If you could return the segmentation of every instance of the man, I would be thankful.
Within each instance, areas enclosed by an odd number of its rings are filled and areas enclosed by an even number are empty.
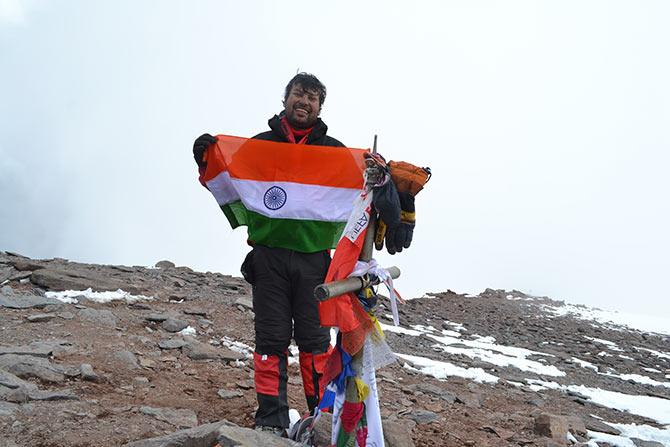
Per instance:
[[[323,282],[330,263],[330,254],[325,250],[308,253],[284,247],[273,247],[250,242],[254,246],[242,265],[242,271],[245,277],[252,285],[255,320],[255,348],[254,359],[255,381],[258,403],[255,421],[257,429],[266,430],[281,434],[289,425],[287,394],[287,363],[288,347],[292,337],[296,341],[299,351],[299,361],[306,399],[310,412],[317,405],[326,383],[319,383],[330,346],[329,329],[320,326],[317,302],[312,294],[315,286]],[[297,144],[343,147],[341,142],[327,135],[327,126],[319,117],[326,95],[326,88],[314,75],[300,72],[286,86],[283,103],[284,111],[267,121],[271,130],[255,135],[255,139]],[[195,141],[193,150],[196,161],[202,170],[203,166],[203,152],[217,140],[209,134],[204,134]],[[310,238],[308,232],[298,237]]]

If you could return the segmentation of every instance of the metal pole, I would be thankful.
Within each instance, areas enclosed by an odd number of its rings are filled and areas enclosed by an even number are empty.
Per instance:
[[[368,262],[372,259],[373,255],[374,241],[376,230],[376,217],[372,212],[369,219],[370,219],[364,241],[364,243],[359,256],[359,260],[364,262]],[[372,151],[373,155],[377,153],[377,135],[374,135],[374,139]],[[366,188],[370,188],[370,186],[366,184]]]
[[[379,284],[379,279],[375,277],[374,281],[367,280],[363,277],[351,277],[342,280],[321,284],[316,287],[314,291],[315,297],[320,301],[324,301],[330,298],[342,295],[351,292],[355,292],[366,287]],[[387,269],[392,279],[397,279],[400,275],[400,268],[393,266]]]

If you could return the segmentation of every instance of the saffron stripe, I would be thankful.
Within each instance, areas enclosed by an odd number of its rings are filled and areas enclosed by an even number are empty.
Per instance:
[[[207,168],[203,177],[206,183],[219,175],[223,171],[228,171],[232,178],[248,180],[288,182],[356,189],[363,189],[363,171],[365,167],[363,155],[367,150],[361,149],[281,143],[221,135],[217,135],[217,144],[207,149],[205,156]]]

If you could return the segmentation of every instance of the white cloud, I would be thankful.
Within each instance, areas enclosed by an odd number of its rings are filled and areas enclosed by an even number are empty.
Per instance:
[[[670,67],[661,43],[668,41],[668,5],[642,6],[631,3],[608,4],[605,16],[602,4],[513,2],[503,8],[494,2],[458,5],[446,2],[424,2],[418,9],[398,0],[375,4],[347,2],[347,7],[298,2],[292,9],[271,2],[160,2],[118,2],[0,0],[0,85],[11,86],[0,102],[0,248],[30,255],[105,263],[150,264],[165,258],[200,269],[236,274],[247,249],[244,230],[231,231],[211,196],[198,185],[190,148],[195,137],[205,131],[250,136],[264,130],[267,118],[280,110],[282,88],[297,68],[317,74],[330,89],[323,116],[334,136],[353,147],[367,146],[378,132],[380,151],[388,158],[432,166],[435,176],[417,200],[417,224],[412,247],[400,256],[378,255],[381,265],[398,265],[403,273],[395,285],[405,298],[447,290],[478,292],[487,287],[521,290],[601,307],[662,315],[670,310],[663,280],[670,243],[670,207],[664,195],[670,184],[665,171],[670,155],[667,131]]]

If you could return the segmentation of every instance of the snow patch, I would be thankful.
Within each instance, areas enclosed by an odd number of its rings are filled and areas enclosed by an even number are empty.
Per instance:
[[[650,353],[658,357],[670,360],[670,353],[661,352],[646,348],[636,347],[634,347],[635,349],[645,351]]]
[[[404,367],[410,369],[418,371],[424,374],[432,376],[439,379],[444,379],[450,376],[455,376],[473,380],[476,382],[497,383],[499,379],[497,377],[487,373],[482,368],[463,368],[447,362],[443,362],[422,357],[397,353],[393,353],[398,357],[409,361],[419,368],[414,368],[405,363]]]
[[[154,298],[141,295],[133,295],[120,289],[116,291],[111,291],[95,292],[90,288],[82,291],[69,290],[58,292],[46,292],[45,296],[49,298],[53,298],[65,303],[71,304],[75,304],[79,302],[79,298],[84,298],[90,301],[101,303],[105,303],[116,300],[123,300],[127,302],[134,302],[146,300],[153,300]]]
[[[434,346],[439,348],[448,353],[458,355],[458,354],[481,360],[494,365],[505,367],[513,367],[523,371],[533,372],[541,375],[545,375],[557,377],[565,376],[565,373],[552,365],[545,365],[538,361],[530,360],[526,358],[533,355],[550,356],[550,354],[541,353],[536,351],[532,351],[527,349],[495,344],[490,340],[496,340],[491,337],[483,337],[478,340],[466,340],[445,336],[440,337],[430,334],[426,335],[440,343]],[[449,346],[456,344],[458,346]]]
[[[624,352],[624,350],[620,348],[619,348],[617,344],[608,340],[596,338],[594,337],[585,336],[583,337],[594,342],[605,345],[610,349],[614,351],[617,351]]]
[[[531,384],[530,388],[535,391],[543,389],[550,389],[559,390],[565,392],[569,391],[581,394],[593,402],[600,405],[617,410],[628,412],[655,420],[661,424],[670,424],[670,406],[666,399],[649,396],[637,395],[631,395],[613,391],[605,390],[598,388],[592,388],[581,385],[561,385],[555,382],[548,382],[532,379],[526,379],[527,383]]]
[[[629,380],[638,383],[646,385],[657,386],[661,386],[665,387],[670,388],[670,382],[660,382],[646,376],[635,374],[624,374],[620,375],[608,373],[604,373],[604,375],[617,378],[628,381]]]
[[[579,364],[582,368],[593,369],[596,373],[599,370],[597,366],[587,361],[581,360],[577,358],[573,357],[572,358],[571,360],[575,363]]]
[[[289,350],[291,355],[288,356],[288,364],[290,365],[295,364],[299,364],[299,349],[296,345],[292,343],[289,347]]]
[[[621,435],[630,438],[636,438],[648,441],[655,441],[670,447],[670,428],[661,429],[647,425],[607,423],[621,431]]]
[[[400,326],[394,326],[385,324],[380,322],[380,325],[383,331],[393,332],[396,333],[414,336],[419,336],[423,334],[421,331],[404,328]]]
[[[507,295],[506,298],[507,300],[514,301],[534,301],[534,299],[530,297],[520,297],[511,295]]]
[[[645,315],[641,315],[604,310],[580,305],[565,304],[561,306],[541,305],[541,308],[554,316],[561,316],[570,315],[583,320],[591,320],[606,325],[624,326],[642,331],[670,335],[670,318]]]
[[[461,332],[467,331],[467,330],[461,323],[457,323],[446,320],[444,322],[450,326],[452,326],[454,330]]]
[[[635,443],[628,438],[625,438],[620,436],[612,435],[600,432],[589,431],[587,431],[587,435],[590,439],[588,445],[589,447],[593,445],[593,446],[597,447],[599,445],[595,442],[603,442],[614,447],[636,447]]]
[[[254,357],[253,356],[254,349],[248,345],[241,342],[236,341],[226,336],[221,339],[221,343],[225,346],[233,351],[241,353],[245,355],[245,357],[250,359]]]
[[[196,329],[190,326],[187,326],[187,327],[178,332],[178,334],[186,336],[196,336]]]

